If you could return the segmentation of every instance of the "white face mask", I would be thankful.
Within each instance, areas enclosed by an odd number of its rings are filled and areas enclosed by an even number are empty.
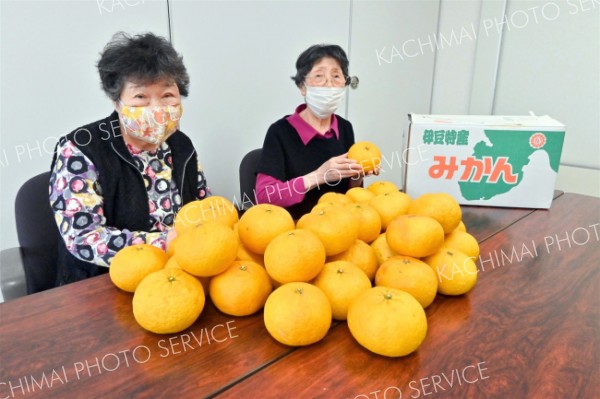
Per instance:
[[[310,86],[306,86],[306,92],[305,99],[307,106],[314,115],[321,119],[325,119],[331,116],[337,109],[344,97],[346,89],[346,87],[330,87]]]

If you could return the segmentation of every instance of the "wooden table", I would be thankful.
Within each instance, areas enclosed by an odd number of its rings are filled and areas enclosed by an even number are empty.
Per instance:
[[[463,207],[466,228],[480,241],[479,281],[471,292],[458,298],[438,296],[427,312],[429,330],[425,341],[415,353],[402,358],[386,358],[370,353],[353,340],[345,323],[335,323],[323,341],[304,348],[289,348],[274,341],[265,329],[261,313],[247,317],[230,317],[217,312],[210,303],[193,326],[182,333],[162,336],[143,331],[133,319],[130,295],[113,287],[107,275],[0,304],[0,398],[295,398],[414,398],[429,397],[468,398],[600,398],[600,278],[599,271],[600,245],[600,199],[579,195],[557,193],[550,210],[540,210]]]

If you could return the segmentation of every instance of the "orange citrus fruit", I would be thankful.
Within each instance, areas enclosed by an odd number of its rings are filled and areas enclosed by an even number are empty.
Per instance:
[[[238,239],[238,251],[236,256],[236,260],[247,260],[255,262],[264,267],[264,259],[263,255],[254,253],[246,248],[243,244],[239,238],[238,225],[237,222],[234,226],[233,230],[236,235]]]
[[[216,222],[209,222],[205,223],[199,223],[180,236],[177,246],[175,256],[177,262],[183,270],[191,274],[204,277],[213,276],[223,272],[231,265],[237,255],[238,245],[238,241],[233,230],[224,224]]]
[[[285,208],[270,204],[259,204],[248,209],[241,217],[238,224],[238,232],[240,240],[247,249],[257,254],[263,254],[271,240],[281,233],[295,229],[295,224],[289,212]]]
[[[216,221],[223,223],[232,228],[234,224],[238,221],[238,212],[236,207],[229,201],[225,198],[220,196],[213,196],[203,199],[190,202],[183,206],[177,214],[175,218],[174,226],[178,234],[181,234],[193,226],[201,222]]]
[[[321,289],[311,284],[303,282],[293,282],[282,285],[272,292],[265,303],[263,316],[266,329],[274,339],[283,344],[291,346],[303,346],[312,344],[324,338],[330,327],[332,319],[332,310],[328,299]]]
[[[376,195],[373,199],[369,201],[369,205],[373,207],[378,212],[380,216],[382,227],[382,231],[385,231],[392,220],[399,216],[407,213],[412,199],[407,194],[397,191]]]
[[[381,231],[382,222],[379,214],[375,209],[375,208],[367,204],[352,203],[345,205],[345,208],[351,211],[355,216],[359,224],[358,238],[366,243],[370,243],[378,237]]]
[[[134,294],[132,303],[134,318],[144,329],[159,334],[177,333],[191,326],[201,313],[204,307],[205,301],[204,291],[201,284],[196,278],[177,268],[168,268],[154,272],[145,277],[138,286]]]
[[[214,220],[222,222],[229,226],[231,228],[238,222],[239,218],[238,210],[234,204],[222,196],[211,196],[201,200],[203,210],[204,209],[205,221],[209,221]]]
[[[480,251],[479,245],[476,239],[470,234],[466,232],[455,229],[454,231],[446,235],[444,242],[444,246],[448,248],[453,248],[458,250],[470,257],[476,259],[478,258]]]
[[[360,240],[356,240],[354,244],[347,250],[339,254],[327,258],[327,262],[340,261],[342,260],[351,262],[364,272],[368,279],[372,280],[379,265],[375,251],[370,245]]]
[[[379,266],[385,261],[391,257],[399,255],[396,251],[391,248],[387,242],[386,233],[382,233],[378,238],[373,241],[370,245],[374,252]]]
[[[374,143],[367,141],[360,141],[362,142],[357,142],[351,146],[347,154],[347,158],[356,160],[362,167],[364,172],[366,173],[374,171],[380,165],[381,161],[381,153],[378,147]]]
[[[465,254],[455,249],[442,248],[441,250],[430,256],[423,259],[433,270],[436,274],[438,278],[438,292],[445,295],[461,295],[471,290],[476,283],[478,272],[475,262]]]
[[[240,243],[238,246],[238,252],[237,250],[236,260],[247,260],[252,261],[262,266],[264,266],[264,256],[262,255],[256,254],[248,250],[244,245]]]
[[[347,204],[352,203],[352,200],[345,195],[340,193],[334,192],[326,192],[319,198],[318,203],[334,203]]]
[[[297,229],[301,229],[306,218],[309,214],[309,213],[302,215],[296,222],[296,227]]]
[[[175,216],[174,224],[174,228],[176,229],[178,236],[183,234],[187,230],[194,225],[203,221],[203,218],[200,199],[195,201],[192,201],[184,205]]]
[[[311,212],[328,208],[334,206],[340,206],[345,205],[340,202],[330,201],[324,201],[326,202],[322,202],[315,204],[311,210]]]
[[[309,213],[303,221],[302,228],[311,231],[317,235],[325,247],[327,256],[338,254],[346,250],[355,242],[358,237],[359,231],[359,223],[354,215],[350,212],[342,207],[330,207],[330,208],[319,210]]]
[[[375,181],[368,186],[367,189],[374,193],[376,195],[384,194],[390,192],[398,192],[399,188],[393,183],[388,181]]]
[[[163,268],[169,259],[168,255],[162,250],[154,246],[147,244],[137,244],[122,248],[112,259],[109,269],[110,280],[118,287],[123,290],[129,292],[134,292],[142,279],[151,273],[159,270]]]
[[[442,247],[444,240],[444,232],[442,226],[434,219],[428,216],[410,215],[404,215],[398,217],[391,222],[386,232],[386,238],[390,247],[399,254],[418,258],[430,255],[436,252]]]
[[[223,313],[234,316],[244,316],[252,314],[256,312],[262,308],[272,290],[271,282],[268,275],[263,267],[251,261],[234,261],[232,265],[224,272],[216,276],[212,277],[209,287],[210,298],[215,306]]]
[[[455,230],[466,232],[467,232],[466,226],[462,220],[461,220]]]
[[[311,231],[302,229],[298,229],[282,233],[273,239],[269,244],[265,252],[264,259],[266,271],[276,281],[280,283],[285,283],[297,281],[308,281],[314,278],[322,269],[325,263],[326,257],[325,248],[320,239]]]
[[[211,278],[212,277],[205,277],[193,276],[195,277],[199,280],[204,290],[205,295],[208,295],[209,291],[209,285]],[[183,270],[179,265],[176,260],[175,256],[172,256],[165,265],[164,268],[168,269],[170,268],[174,268],[178,269]]]
[[[346,192],[345,195],[350,198],[353,202],[358,203],[366,203],[370,201],[375,195],[372,191],[362,187],[353,187]]]
[[[437,293],[438,285],[437,277],[429,265],[418,259],[406,256],[396,256],[389,259],[382,264],[377,271],[375,278],[375,285],[388,287],[398,289],[407,292],[415,297],[424,309],[433,302]]]
[[[321,289],[328,298],[331,305],[333,318],[337,320],[346,320],[349,305],[353,300],[363,292],[371,288],[371,283],[363,271],[352,263],[347,261],[333,261],[325,264],[324,268],[314,280],[313,284]]]
[[[166,263],[164,267],[165,268],[176,268],[181,269],[181,268],[176,261],[176,258],[173,256],[171,256]]]
[[[374,287],[364,292],[353,301],[349,307],[347,320],[349,329],[353,337],[364,347],[377,354],[390,357],[396,357],[408,355],[416,350],[424,340],[427,332],[427,319],[423,308],[413,296],[403,291],[386,287]]]
[[[454,230],[460,223],[462,216],[462,212],[459,204],[452,196],[446,193],[426,193],[413,200],[407,212],[410,214],[422,215],[431,217],[437,220],[442,225],[445,234],[448,234]]]

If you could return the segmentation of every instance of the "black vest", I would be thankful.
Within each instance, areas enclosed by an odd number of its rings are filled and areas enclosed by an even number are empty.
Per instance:
[[[103,210],[107,226],[134,231],[150,231],[152,227],[147,193],[144,178],[135,165],[134,161],[121,135],[118,114],[114,111],[110,116],[82,127],[59,139],[59,146],[68,140],[75,144],[87,158],[91,160],[98,172],[98,183],[101,188],[103,200]],[[183,132],[178,131],[167,139],[173,160],[172,176],[176,183],[184,204],[197,199],[198,174],[196,152],[190,139]],[[77,281],[108,272],[108,268],[84,261],[74,256],[67,250],[64,240],[60,236],[58,251],[58,263],[57,286]],[[57,159],[56,149],[52,163],[52,170]]]
[[[354,143],[354,133],[351,123],[336,114],[338,122],[339,139],[332,138],[328,139],[313,138],[306,146],[302,141],[297,131],[287,120],[287,116],[273,123],[269,128],[263,144],[262,154],[256,172],[263,173],[285,182],[296,177],[305,175],[315,170],[332,157],[340,155],[348,151]],[[298,219],[303,215],[311,211],[312,207],[317,204],[319,198],[326,192],[332,192],[345,193],[349,188],[350,178],[335,180],[336,175],[332,174],[333,182],[323,184],[305,193],[304,200],[287,208],[294,219]],[[303,187],[290,187],[290,190],[304,191]],[[273,193],[274,197],[278,195],[289,195],[288,191],[280,193]]]

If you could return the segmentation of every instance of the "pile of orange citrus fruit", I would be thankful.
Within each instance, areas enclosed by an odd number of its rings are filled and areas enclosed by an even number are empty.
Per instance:
[[[424,309],[433,303],[437,295],[462,295],[472,289],[477,280],[477,269],[474,260],[480,254],[477,240],[466,231],[459,204],[449,194],[429,193],[413,199],[389,181],[377,181],[368,186],[349,189],[346,194],[326,193],[312,210],[295,222],[286,209],[270,204],[255,205],[240,217],[234,205],[223,197],[211,197],[185,205],[174,220],[178,236],[165,252],[146,244],[124,248],[113,258],[109,276],[119,288],[133,293],[133,311],[135,319],[144,328],[155,333],[172,333],[188,328],[202,313],[206,294],[218,310],[232,316],[250,315],[262,310],[266,329],[277,341],[290,346],[309,345],[322,339],[327,333],[333,320],[347,321],[350,332],[359,344],[375,353],[387,356],[404,356],[415,351],[427,336],[427,319]],[[361,142],[358,148],[348,154],[361,163],[366,173],[378,167],[381,154],[372,143]]]

